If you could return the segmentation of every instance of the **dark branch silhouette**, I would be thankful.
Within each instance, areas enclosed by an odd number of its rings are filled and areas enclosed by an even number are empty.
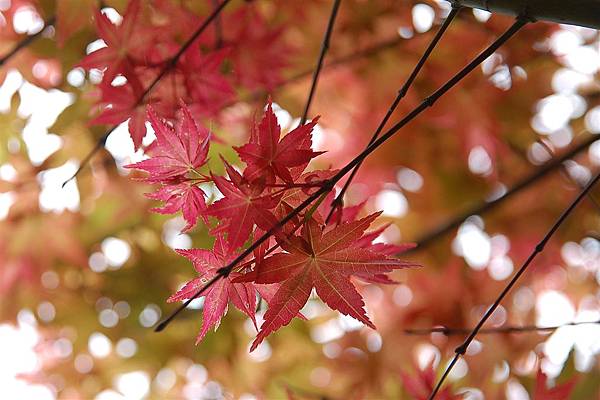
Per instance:
[[[466,350],[469,345],[480,331],[485,323],[498,307],[504,298],[527,269],[536,256],[541,253],[549,240],[576,207],[587,195],[600,178],[600,173],[594,177],[557,219],[553,225],[540,242],[536,245],[534,249],[518,271],[502,291],[491,306],[487,310],[478,323],[461,345],[455,349],[455,355],[450,364],[447,368],[428,399],[433,399],[441,387],[450,372],[460,357],[465,354]]]
[[[47,27],[54,25],[56,18],[55,16],[51,16],[44,24],[43,28],[39,31],[32,35],[26,37],[15,45],[8,53],[0,58],[0,68],[6,63],[20,51],[25,48],[31,44],[43,34]]]
[[[308,97],[300,123],[300,125],[304,125],[306,121],[312,100],[317,87],[318,81],[323,65],[324,59],[330,45],[330,41],[341,0],[334,0],[334,1],[327,25],[326,31],[323,38],[320,51],[317,62],[317,66],[314,70],[310,89]]]
[[[192,44],[220,14],[225,7],[231,0],[223,0],[211,13],[179,49],[177,53],[170,59],[166,62],[164,67],[150,84],[138,98],[135,104],[135,106],[141,105],[146,97],[166,75],[171,69],[175,67],[180,58]],[[113,126],[99,139],[93,149],[85,156],[76,172],[62,184],[62,188],[70,181],[77,177],[81,171],[85,168],[92,158],[105,144],[107,139],[117,126]]]
[[[584,188],[585,184],[579,181],[578,181],[576,177],[572,176],[565,164],[561,164],[561,168],[564,174],[567,178],[569,180],[574,184],[580,189]],[[553,150],[544,140],[539,139],[535,142],[539,143],[549,156],[554,158],[555,154]],[[588,193],[587,197],[591,203],[595,206],[597,210],[600,210],[600,204],[593,195],[592,193]]]
[[[594,135],[590,136],[559,157],[549,161],[530,175],[524,178],[515,184],[502,195],[492,200],[482,202],[474,206],[454,217],[445,223],[437,227],[416,240],[417,246],[403,253],[404,254],[411,252],[418,251],[435,241],[444,235],[459,227],[469,216],[482,214],[492,210],[505,201],[513,197],[518,193],[539,181],[550,173],[561,167],[564,162],[572,158],[587,148],[599,138]]]
[[[228,276],[233,270],[240,263],[265,241],[277,232],[286,224],[306,208],[314,201],[325,195],[332,190],[335,184],[374,151],[386,142],[402,128],[428,108],[433,106],[438,99],[444,95],[504,44],[523,26],[528,22],[520,19],[505,32],[436,91],[417,106],[404,117],[342,168],[333,176],[324,182],[322,186],[270,229],[257,239],[247,248],[226,266],[220,268],[215,276],[192,296],[176,309],[164,320],[156,326],[155,331],[161,331],[182,311],[196,298],[202,295],[209,287],[220,279]]]
[[[372,136],[367,146],[368,147],[377,139],[399,104],[404,97],[432,52],[437,45],[439,41],[458,13],[461,8],[453,7],[447,18],[438,30],[425,51],[415,66],[410,75],[398,93],[383,119]],[[336,209],[342,207],[343,203],[343,198],[351,183],[363,163],[359,163],[352,171],[340,192],[335,198],[332,204],[331,208],[325,222],[329,222]]]
[[[483,328],[479,330],[479,334],[493,334],[516,333],[539,332],[550,332],[565,326],[574,326],[596,324],[600,324],[600,320],[594,321],[586,321],[572,322],[551,326],[538,326],[534,325],[518,326],[505,326],[493,328]],[[426,335],[434,333],[441,333],[447,336],[453,336],[457,335],[468,334],[473,331],[473,328],[451,328],[442,326],[440,327],[413,329],[405,329],[404,333],[408,335]]]

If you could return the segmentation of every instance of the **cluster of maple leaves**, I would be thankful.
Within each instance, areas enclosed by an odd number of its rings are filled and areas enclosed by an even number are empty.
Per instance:
[[[244,245],[272,228],[335,172],[328,170],[306,172],[309,162],[321,153],[311,150],[312,132],[318,119],[300,126],[283,136],[271,104],[267,105],[263,120],[252,129],[248,143],[234,149],[246,166],[241,173],[223,159],[227,176],[205,175],[200,170],[206,164],[212,134],[198,121],[205,117],[214,117],[234,95],[232,82],[250,89],[257,87],[270,88],[279,80],[278,69],[285,65],[276,57],[271,59],[271,69],[265,74],[265,68],[252,68],[259,58],[257,54],[249,55],[248,50],[269,43],[269,52],[273,52],[281,28],[268,30],[250,5],[230,15],[227,26],[237,27],[215,47],[201,35],[180,57],[174,58],[181,47],[181,37],[200,24],[196,17],[179,7],[181,24],[168,24],[158,28],[144,18],[140,0],[134,0],[129,5],[120,24],[115,26],[102,12],[96,12],[96,24],[99,36],[107,45],[88,55],[79,65],[89,69],[95,68],[105,71],[99,87],[101,113],[93,122],[115,124],[129,119],[129,130],[136,149],[140,147],[146,132],[146,119],[152,125],[157,139],[146,149],[149,158],[128,167],[147,172],[144,180],[160,186],[148,197],[165,203],[154,212],[169,214],[181,211],[186,222],[185,231],[193,228],[199,219],[210,226],[210,216],[218,220],[210,230],[216,241],[213,249],[177,250],[180,254],[190,259],[199,275],[168,300],[177,301],[192,298],[199,289],[237,256]],[[390,256],[406,247],[372,243],[383,230],[364,234],[378,214],[359,219],[360,206],[339,210],[328,224],[325,219],[332,204],[333,192],[318,206],[301,213],[278,230],[274,239],[265,242],[229,274],[212,285],[205,293],[202,329],[198,337],[199,342],[210,329],[218,325],[230,301],[256,323],[257,292],[269,305],[252,350],[268,335],[300,315],[314,288],[318,296],[331,307],[374,328],[364,309],[364,303],[351,278],[380,283],[393,283],[385,274],[411,265]],[[207,206],[206,195],[199,185],[213,183],[223,197]],[[168,2],[155,2],[159,10],[172,14],[175,8]],[[233,64],[233,74],[225,75],[222,67],[226,59]],[[164,78],[157,82],[152,82],[166,67],[170,68]],[[115,81],[118,76],[126,79],[124,84]]]
[[[236,89],[272,88],[282,80],[281,71],[287,64],[285,55],[290,53],[290,49],[281,39],[282,27],[270,27],[258,11],[250,4],[222,16],[222,23],[229,28],[218,35],[209,29],[188,44],[183,53],[179,54],[183,44],[202,23],[202,19],[196,13],[171,1],[154,1],[145,8],[140,0],[130,1],[120,24],[115,24],[98,9],[95,14],[96,31],[106,46],[91,52],[79,64],[82,68],[102,70],[103,76],[98,88],[98,108],[102,111],[92,120],[92,124],[117,124],[129,120],[128,125],[135,148],[139,148],[146,133],[146,104],[152,104],[157,114],[164,118],[174,121],[180,99],[184,101],[197,118],[215,118],[222,108],[235,100]]]
[[[247,166],[240,172],[223,159],[228,177],[202,174],[199,169],[206,163],[211,134],[196,123],[185,103],[174,127],[157,117],[150,106],[148,116],[158,140],[148,149],[150,158],[129,166],[147,172],[146,181],[161,185],[150,197],[164,201],[165,205],[154,210],[168,214],[181,210],[190,230],[201,217],[207,224],[212,216],[218,221],[210,230],[216,238],[213,249],[177,250],[180,254],[191,260],[199,276],[170,297],[169,302],[189,299],[237,256],[244,245],[272,228],[334,173],[330,170],[304,172],[310,161],[321,153],[311,150],[312,134],[316,119],[283,135],[270,102],[261,121],[253,128],[248,143],[234,149]],[[402,251],[407,247],[373,242],[385,227],[365,234],[379,213],[360,218],[361,205],[338,210],[328,224],[325,219],[333,200],[332,192],[321,204],[300,214],[279,229],[272,240],[266,241],[228,275],[211,286],[205,293],[202,328],[197,341],[204,337],[209,329],[218,325],[230,301],[255,322],[257,292],[269,305],[258,335],[251,348],[255,348],[265,337],[298,316],[314,288],[318,296],[329,306],[374,328],[364,309],[364,303],[350,277],[368,282],[392,283],[385,273],[412,265],[390,256]],[[223,197],[208,206],[205,201],[206,194],[197,185],[212,182]]]

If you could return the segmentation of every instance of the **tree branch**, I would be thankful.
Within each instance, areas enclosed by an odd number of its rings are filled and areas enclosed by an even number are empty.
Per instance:
[[[581,201],[590,191],[600,178],[600,172],[587,185],[563,212],[543,238],[536,246],[519,270],[505,287],[491,306],[487,310],[478,323],[461,345],[455,349],[455,355],[450,364],[444,373],[429,397],[430,400],[434,398],[437,393],[450,372],[460,357],[465,354],[467,348],[479,332],[485,323],[498,307],[504,298],[527,269],[536,256],[541,253],[549,240],[567,218]]]
[[[573,176],[571,174],[564,163],[561,164],[561,168],[567,179],[577,186],[580,190],[584,188],[585,184],[579,181]],[[539,139],[535,142],[539,143],[549,156],[554,158],[555,154],[553,150],[544,140]],[[600,204],[593,195],[592,193],[588,193],[587,197],[592,204],[593,204],[596,209],[600,211]]]
[[[519,18],[507,31],[498,38],[468,64],[431,95],[416,107],[403,118],[341,169],[333,176],[324,182],[323,186],[305,200],[275,225],[261,236],[226,266],[220,268],[214,278],[206,284],[174,311],[164,320],[156,326],[155,331],[161,331],[184,309],[188,306],[190,302],[201,295],[213,284],[220,279],[228,276],[234,268],[264,242],[278,231],[313,202],[333,189],[335,184],[374,151],[382,145],[406,125],[428,108],[434,105],[437,100],[444,95],[497,50],[505,43],[529,21]]]
[[[512,15],[516,16],[526,11],[531,17],[537,20],[545,20],[563,24],[569,24],[587,27],[595,29],[600,29],[600,21],[597,17],[600,13],[600,2],[596,0],[570,0],[568,3],[563,0],[538,0],[534,1],[530,0],[446,0],[453,2],[469,7],[482,9],[487,11]]]
[[[331,12],[321,46],[320,53],[318,57],[317,65],[314,71],[310,89],[308,97],[300,123],[300,126],[305,124],[315,91],[317,86],[320,73],[323,66],[323,62],[330,45],[330,40],[333,30],[337,14],[341,1],[342,0],[334,0]]]
[[[458,13],[461,8],[453,7],[451,11],[432,39],[427,48],[415,66],[386,113],[367,145],[368,148],[378,137],[396,109],[400,102],[404,97],[432,52],[437,45],[439,41]],[[343,198],[351,183],[363,163],[359,163],[352,171],[340,192],[335,198],[332,203],[331,208],[325,222],[329,222],[336,209],[342,206],[343,202]]]
[[[6,63],[21,50],[28,46],[41,36],[47,27],[54,25],[56,18],[55,16],[51,16],[45,23],[43,28],[39,31],[32,35],[27,36],[19,42],[5,55],[0,58],[0,68]]]
[[[575,326],[593,324],[600,324],[600,320],[588,321],[572,322],[551,326],[544,326],[546,327],[532,325],[520,326],[506,326],[495,328],[483,328],[479,330],[479,334],[491,334],[514,333],[539,332],[546,332],[553,331],[562,327],[569,326]],[[441,327],[418,329],[405,329],[404,332],[408,335],[426,335],[434,333],[441,333],[446,336],[450,336],[466,334],[472,332],[473,328],[451,328],[442,326]]]
[[[599,138],[594,135],[590,135],[589,137],[558,158],[553,159],[545,164],[537,170],[514,185],[501,196],[489,201],[485,201],[474,206],[462,213],[454,217],[442,225],[425,234],[416,241],[417,245],[416,247],[405,252],[403,254],[420,250],[438,239],[442,236],[459,227],[469,216],[476,215],[480,215],[492,210],[502,203],[540,180],[548,174],[560,167],[567,160],[572,158],[579,153],[587,148]]]
[[[165,77],[170,70],[175,67],[179,59],[192,44],[206,29],[220,14],[225,7],[231,0],[223,0],[211,13],[181,47],[178,51],[171,59],[167,61],[164,67],[150,84],[138,98],[135,104],[136,107],[141,104],[149,93],[154,89],[161,79]],[[105,144],[107,139],[117,126],[113,126],[99,139],[93,149],[85,156],[76,172],[70,178],[63,182],[62,187],[79,175],[79,174],[87,165],[91,159]]]

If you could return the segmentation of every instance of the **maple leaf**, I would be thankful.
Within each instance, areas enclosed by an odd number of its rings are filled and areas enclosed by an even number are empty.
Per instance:
[[[93,119],[89,124],[104,124],[117,125],[129,118],[128,126],[130,135],[134,144],[134,150],[139,149],[146,134],[145,117],[146,114],[145,105],[139,103],[143,90],[141,84],[136,77],[132,77],[125,85],[119,86],[113,86],[109,84],[101,84],[100,89],[101,95],[99,105],[103,110],[100,115]]]
[[[354,318],[374,329],[375,327],[366,315],[363,299],[350,280],[351,275],[362,274],[370,275],[386,273],[396,269],[412,266],[411,264],[376,253],[368,249],[356,247],[354,243],[362,236],[365,230],[380,213],[376,213],[357,221],[344,224],[324,233],[315,221],[311,220],[303,226],[301,237],[296,236],[280,244],[287,253],[279,253],[267,258],[257,266],[254,281],[260,284],[265,284],[282,282],[281,286],[275,294],[264,317],[265,320],[251,348],[251,352],[271,333],[290,322],[306,303],[313,287],[321,299],[330,307]]]
[[[252,131],[250,142],[243,146],[235,148],[241,158],[247,165],[243,176],[249,181],[260,179],[268,183],[274,183],[276,176],[288,183],[295,181],[289,168],[301,166],[305,167],[311,159],[323,153],[311,151],[311,133],[319,118],[314,119],[310,122],[293,130],[280,139],[281,130],[271,104],[270,100],[262,120],[258,126]]]
[[[323,183],[335,175],[339,170],[317,170],[302,174],[298,178],[294,177],[294,183],[287,188],[281,199],[278,215],[282,218],[290,211],[286,208],[295,208],[301,204],[308,197],[321,187]],[[321,213],[315,211],[314,215],[319,223],[323,222],[323,218],[321,218]],[[317,210],[323,210],[320,205]],[[284,205],[289,207],[282,208]]]
[[[416,367],[417,375],[413,377],[402,371],[401,376],[404,388],[411,396],[414,400],[427,400],[434,388],[436,383],[436,376],[432,361],[427,367],[421,370],[420,368]],[[443,400],[458,400],[463,398],[463,396],[452,394],[451,387],[446,387],[438,392],[436,399]]]
[[[96,29],[99,36],[105,43],[106,47],[101,48],[87,55],[78,65],[88,70],[93,68],[104,69],[103,81],[109,83],[120,73],[129,78],[134,74],[133,70],[132,55],[141,53],[152,41],[149,37],[150,31],[141,34],[138,22],[141,12],[141,4],[140,0],[133,0],[128,5],[120,25],[114,25],[105,14],[97,10],[95,14]]]
[[[557,385],[549,390],[547,387],[547,376],[539,368],[537,373],[534,397],[532,398],[535,400],[562,400],[569,399],[577,381],[576,377],[573,378],[561,385]]]
[[[256,292],[255,285],[251,283],[237,283],[231,281],[237,274],[232,272],[228,277],[224,277],[216,281],[201,297],[205,297],[203,309],[203,323],[196,342],[197,345],[212,327],[217,328],[222,318],[226,314],[229,301],[237,308],[255,321],[256,299]],[[216,239],[213,250],[202,249],[176,250],[180,254],[189,259],[200,276],[186,283],[183,288],[168,298],[167,302],[175,302],[191,298],[207,282],[218,274],[218,270],[235,258],[236,254],[230,251],[230,247],[222,235],[218,235]]]
[[[217,114],[225,105],[233,100],[234,96],[234,89],[224,76],[221,70],[222,63],[228,53],[227,50],[220,50],[205,55],[198,51],[188,51],[183,55],[178,64],[177,69],[183,76],[185,88],[192,101],[193,104],[202,115],[209,116]]]
[[[157,200],[161,200],[165,202],[164,206],[150,209],[151,211],[162,214],[173,214],[181,210],[184,218],[187,223],[182,232],[185,232],[191,229],[196,223],[199,216],[202,216],[206,224],[208,222],[205,213],[206,208],[205,197],[205,193],[193,182],[183,182],[176,184],[169,184],[160,188],[155,192],[146,195],[147,197]]]
[[[265,88],[270,91],[283,80],[281,72],[287,65],[292,49],[284,40],[284,27],[270,28],[265,20],[254,7],[249,6],[240,9],[226,18],[224,25],[230,27],[225,33],[225,41],[231,50],[229,57],[232,61],[234,75],[238,83],[249,89]]]
[[[215,232],[226,231],[228,240],[232,249],[239,247],[247,240],[255,224],[265,231],[276,225],[278,221],[270,210],[277,205],[277,198],[269,195],[263,195],[262,190],[246,183],[240,174],[230,165],[224,161],[230,180],[217,176],[213,176],[213,181],[224,197],[209,206],[207,214],[217,217],[222,222]]]
[[[416,247],[416,243],[404,243],[399,245],[377,242],[379,243],[374,243],[374,239],[375,240],[392,224],[388,223],[373,231],[367,233],[356,243],[361,247],[366,248],[370,248],[376,252],[388,255],[397,255],[406,251],[412,249]]]
[[[172,178],[179,176],[184,176],[189,173],[197,173],[196,169],[206,163],[209,145],[210,133],[204,128],[197,125],[186,106],[182,103],[182,114],[174,129],[156,116],[152,108],[148,105],[148,118],[155,132],[157,139],[149,151],[152,153],[152,157],[134,164],[129,164],[125,167],[139,169],[148,172],[149,176],[146,180],[152,182],[168,181]]]

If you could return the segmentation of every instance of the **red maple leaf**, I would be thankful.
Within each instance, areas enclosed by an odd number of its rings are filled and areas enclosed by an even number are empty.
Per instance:
[[[161,200],[165,202],[164,206],[150,209],[151,211],[162,214],[174,214],[181,210],[184,218],[187,223],[182,232],[188,231],[195,225],[199,216],[202,216],[206,223],[208,223],[205,213],[206,208],[205,197],[205,193],[192,181],[185,181],[180,183],[165,185],[154,192],[146,195],[148,197],[155,200]]]
[[[317,121],[317,117],[308,123],[293,130],[280,139],[281,128],[273,111],[271,102],[269,102],[262,120],[258,126],[252,131],[250,142],[243,146],[235,148],[241,158],[247,165],[243,177],[249,181],[261,180],[267,183],[274,183],[277,176],[286,182],[291,184],[294,180],[291,167],[305,167],[311,159],[323,153],[311,151],[311,132]]]
[[[427,400],[435,387],[436,381],[436,374],[433,365],[433,360],[426,368],[422,370],[418,368],[414,368],[417,370],[417,375],[413,377],[402,371],[401,376],[404,388],[413,399],[418,400]],[[446,387],[438,392],[436,399],[443,400],[458,400],[463,398],[463,396],[452,394],[451,387]]]
[[[231,50],[229,57],[232,61],[233,67],[233,73],[238,83],[249,89],[265,88],[269,91],[283,80],[281,72],[289,63],[289,58],[293,50],[284,40],[284,26],[271,28],[255,8],[249,5],[226,17],[224,25],[230,27],[225,33],[225,44]]]
[[[122,74],[129,79],[134,74],[132,61],[133,57],[143,58],[139,56],[147,47],[153,43],[149,35],[151,31],[141,33],[139,23],[141,11],[141,2],[138,0],[133,0],[129,4],[123,16],[123,19],[120,25],[115,25],[101,12],[97,10],[95,15],[96,29],[100,38],[105,42],[106,46],[95,51],[86,56],[78,65],[88,70],[93,68],[104,69],[103,81],[110,84],[118,74]]]
[[[576,376],[563,384],[556,386],[550,389],[547,388],[547,376],[538,368],[534,396],[534,400],[562,400],[569,399],[572,392],[575,386],[576,382]]]
[[[278,222],[273,213],[269,211],[277,205],[278,199],[268,194],[263,194],[263,190],[247,183],[239,173],[230,165],[224,161],[230,180],[217,176],[213,176],[213,181],[224,197],[209,206],[207,213],[220,219],[221,223],[214,232],[226,231],[230,247],[234,249],[242,245],[248,238],[255,224],[263,230],[268,230]]]
[[[135,151],[141,147],[143,138],[146,134],[145,118],[146,112],[144,104],[138,104],[144,89],[138,79],[134,76],[125,84],[121,86],[114,86],[104,83],[99,86],[101,94],[99,103],[99,107],[103,109],[100,115],[89,122],[92,124],[108,124],[117,125],[129,118],[128,126],[130,135],[134,144]]]
[[[235,94],[233,88],[221,71],[221,66],[228,52],[225,50],[219,50],[205,55],[198,51],[187,51],[181,58],[177,66],[177,70],[183,77],[183,82],[188,95],[196,110],[200,115],[207,116],[211,116],[217,114],[225,105],[233,100]],[[166,85],[167,88],[172,85]]]
[[[253,283],[235,283],[231,280],[236,277],[237,273],[233,273],[227,277],[218,280],[204,293],[203,320],[202,327],[197,339],[196,344],[200,342],[212,327],[217,328],[222,318],[226,313],[229,301],[237,308],[246,314],[255,322],[256,298],[256,289]],[[236,254],[231,251],[223,236],[219,235],[216,239],[214,247],[212,251],[204,249],[175,250],[180,254],[190,259],[200,276],[186,283],[183,288],[169,298],[168,302],[179,301],[190,298],[207,282],[218,274],[218,270],[235,258]]]
[[[412,266],[411,264],[379,254],[367,249],[354,246],[355,242],[360,239],[366,229],[380,213],[376,213],[357,221],[344,224],[324,233],[316,221],[311,220],[303,226],[301,237],[295,236],[280,245],[288,253],[279,253],[267,258],[257,266],[254,276],[256,283],[265,284],[283,282],[275,294],[264,317],[265,320],[251,348],[251,352],[271,333],[290,322],[298,313],[307,301],[313,287],[321,299],[330,307],[354,318],[374,329],[375,327],[366,315],[363,299],[350,280],[351,275],[364,274],[368,276],[386,273],[396,269]]]
[[[174,129],[156,116],[152,108],[148,106],[148,117],[157,137],[156,142],[148,149],[152,157],[137,163],[128,165],[125,167],[143,170],[150,174],[146,181],[155,182],[167,181],[179,176],[184,176],[189,173],[194,173],[199,176],[196,169],[206,163],[209,145],[210,133],[204,128],[197,125],[186,106],[182,103],[182,114]]]

